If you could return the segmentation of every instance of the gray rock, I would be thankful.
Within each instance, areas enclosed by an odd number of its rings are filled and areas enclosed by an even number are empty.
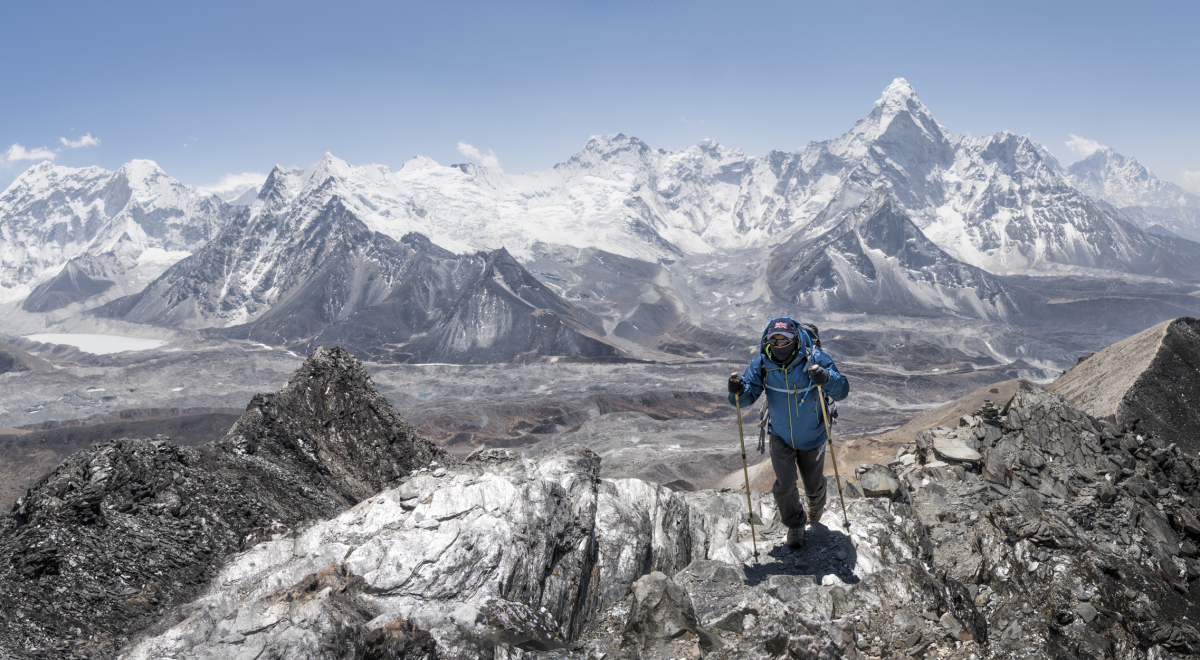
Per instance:
[[[635,649],[640,652],[656,651],[669,657],[677,647],[686,648],[696,643],[704,652],[723,646],[717,637],[699,626],[689,595],[666,575],[656,571],[637,580],[632,584],[633,604],[625,629],[622,647]]]
[[[986,446],[990,447],[994,447],[1001,438],[1003,433],[999,427],[988,425],[982,439],[982,443]]]
[[[1000,451],[989,447],[984,449],[982,457],[982,470],[981,474],[983,478],[995,484],[1003,485],[1007,485],[1008,481],[1007,475],[1008,469]]]
[[[1023,449],[1018,453],[1018,457],[1021,464],[1029,468],[1036,469],[1040,469],[1044,467],[1046,463],[1040,453],[1027,449]]]
[[[892,500],[898,495],[902,487],[899,477],[889,468],[876,464],[866,471],[859,475],[859,485],[866,497],[884,497]]]
[[[1193,538],[1200,538],[1200,523],[1192,511],[1185,507],[1180,507],[1173,515],[1173,521],[1177,529]]]
[[[1095,607],[1089,603],[1082,603],[1076,606],[1076,612],[1085,623],[1090,623],[1096,619],[1099,613]]]
[[[98,640],[90,652],[108,658],[124,638],[155,622],[164,613],[197,597],[228,558],[302,521],[327,519],[395,484],[395,465],[405,472],[436,459],[453,463],[455,459],[419,436],[374,387],[362,363],[339,348],[315,350],[278,392],[255,395],[245,412],[222,439],[197,447],[183,447],[166,438],[117,440],[73,454],[42,479],[0,524],[0,601],[21,601],[24,626],[0,625],[0,657],[10,648],[53,647],[64,637],[64,611],[84,637]]]
[[[1108,504],[1114,501],[1117,496],[1117,492],[1116,489],[1109,480],[1105,479],[1099,481],[1097,489],[1097,499],[1104,504]]]
[[[1149,500],[1157,498],[1157,489],[1145,479],[1139,476],[1134,476],[1122,482],[1122,488],[1133,497],[1141,498]]]

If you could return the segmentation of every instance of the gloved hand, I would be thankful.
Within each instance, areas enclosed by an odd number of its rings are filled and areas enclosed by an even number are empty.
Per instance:
[[[728,382],[728,391],[732,394],[739,395],[744,391],[745,387],[744,381],[741,378],[737,373],[732,373]]]
[[[822,386],[828,382],[830,377],[829,371],[817,364],[813,364],[807,371],[808,376],[814,385]]]

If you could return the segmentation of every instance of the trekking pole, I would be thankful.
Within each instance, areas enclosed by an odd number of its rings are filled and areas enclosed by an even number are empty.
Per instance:
[[[827,411],[822,387],[818,385],[818,393],[821,404],[824,422],[827,434],[827,439],[829,446],[829,453],[832,459],[838,490],[841,507],[843,511],[843,526],[849,533],[850,523],[846,511],[837,465],[830,429]]]
[[[752,543],[755,561],[758,564],[758,554],[757,550],[754,526],[754,516],[750,494],[750,488],[744,441],[742,418],[740,411],[740,395],[734,395],[737,412],[739,437],[741,448],[741,455],[743,463],[743,470],[745,479],[749,519],[752,535]]]

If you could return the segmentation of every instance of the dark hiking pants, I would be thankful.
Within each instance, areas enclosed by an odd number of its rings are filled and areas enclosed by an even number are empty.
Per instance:
[[[825,444],[813,450],[795,450],[781,438],[771,433],[770,438],[770,455],[776,478],[772,491],[784,525],[788,527],[796,527],[804,525],[806,521],[806,512],[801,506],[796,476],[803,482],[809,508],[823,508],[826,502],[826,479],[823,474],[825,451]]]

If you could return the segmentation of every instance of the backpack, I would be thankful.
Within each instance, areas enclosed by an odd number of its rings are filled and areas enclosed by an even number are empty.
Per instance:
[[[770,416],[765,391],[759,409],[759,437],[758,452],[763,455],[765,448]],[[799,326],[808,336],[814,348],[821,349],[821,344],[818,327],[811,323],[800,323]],[[829,396],[824,395],[825,404],[830,426],[836,425],[838,414],[837,405]],[[765,364],[760,364],[760,382],[765,384],[766,372]]]

